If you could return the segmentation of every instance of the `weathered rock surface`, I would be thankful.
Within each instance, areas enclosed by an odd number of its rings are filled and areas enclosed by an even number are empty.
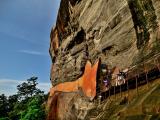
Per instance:
[[[51,73],[50,78],[53,86],[57,85],[64,82],[74,81],[81,77],[84,71],[84,67],[88,59],[94,64],[97,58],[101,58],[102,62],[107,64],[110,68],[117,67],[120,69],[123,69],[137,64],[147,59],[160,52],[160,0],[61,0],[60,6],[55,27],[52,28],[50,36],[51,40],[50,43],[50,47],[49,51],[51,56],[52,62]],[[71,117],[69,113],[75,111],[70,107],[76,104],[77,100],[72,100],[78,93],[60,93],[56,99],[59,101],[58,103],[61,107],[60,102],[66,101],[65,105],[69,104],[68,109],[69,109],[68,116],[65,115],[66,112],[59,110],[58,119],[75,119],[76,113]],[[78,99],[84,99],[79,97]]]
[[[52,98],[52,102],[50,108],[50,113],[49,111],[47,120],[75,120],[77,119],[82,120],[86,119],[87,115],[88,115],[90,110],[95,109],[95,105],[91,102],[87,101],[89,100],[85,98],[87,97],[84,97],[83,92],[79,91],[77,92],[70,92],[66,93],[62,92],[56,92]]]
[[[84,66],[86,62],[86,59],[90,59],[93,63],[97,58],[97,57],[101,57],[102,61],[105,62],[112,67],[116,66],[122,69],[136,64],[160,51],[155,48],[158,48],[160,44],[160,30],[159,26],[160,22],[160,1],[158,0],[98,0],[61,0],[56,26],[52,29],[51,33],[51,37],[50,52],[52,60],[51,79],[53,86],[61,82],[70,81],[74,81],[82,75]]]

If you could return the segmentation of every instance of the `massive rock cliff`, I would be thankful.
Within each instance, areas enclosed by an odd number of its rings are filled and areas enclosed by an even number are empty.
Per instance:
[[[61,83],[75,81],[83,75],[85,65],[87,60],[90,60],[93,64],[99,58],[101,58],[101,61],[109,66],[109,68],[117,67],[120,69],[124,69],[135,65],[144,61],[148,59],[159,52],[160,52],[160,0],[61,0],[59,11],[57,16],[57,20],[56,25],[52,28],[50,36],[50,48],[49,50],[52,61],[51,73],[50,77],[53,87]],[[69,96],[74,96],[75,99],[75,95],[67,93],[66,97]],[[66,100],[64,93],[60,93],[63,94],[62,100]],[[76,103],[77,100],[71,100],[68,102],[74,101]],[[55,99],[61,99],[59,97]],[[75,116],[72,116],[74,120]]]
[[[52,59],[51,80],[53,86],[61,82],[69,81],[73,81],[79,77],[82,74],[86,59],[90,59],[93,63],[97,58],[97,57],[101,57],[102,61],[107,64],[111,67],[117,66],[122,69],[136,64],[158,52],[157,47],[159,46],[160,36],[159,24],[160,24],[160,0],[95,0],[61,0],[61,2],[57,18],[56,26],[52,28],[51,35],[50,54]]]

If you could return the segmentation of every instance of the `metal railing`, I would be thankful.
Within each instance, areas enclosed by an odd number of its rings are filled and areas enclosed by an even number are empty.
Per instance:
[[[112,85],[110,85],[110,87],[108,91],[104,92],[99,91],[98,87],[97,90],[97,94],[96,99],[100,97],[97,97],[100,95],[102,97],[101,102],[106,99],[109,98],[114,95],[116,99],[116,94],[120,94],[120,96],[122,96],[122,92],[127,92],[129,97],[129,90],[132,89],[136,89],[136,93],[138,94],[138,87],[142,85],[147,84],[147,88],[149,88],[149,82],[158,78],[160,78],[160,53],[155,55],[149,59],[146,60],[141,63],[138,64],[130,68],[129,69],[127,73],[126,82],[127,83],[118,86]]]

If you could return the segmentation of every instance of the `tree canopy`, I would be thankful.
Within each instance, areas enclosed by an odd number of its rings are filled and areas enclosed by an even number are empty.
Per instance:
[[[38,83],[37,81],[38,77],[31,77],[24,82],[18,85],[17,88],[18,91],[17,94],[6,97],[4,94],[0,95],[0,120],[44,120],[45,118],[45,104],[44,104],[47,99],[47,95],[44,94],[44,92],[37,88]]]

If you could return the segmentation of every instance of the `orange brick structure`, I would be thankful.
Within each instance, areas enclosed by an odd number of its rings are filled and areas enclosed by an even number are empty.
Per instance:
[[[69,82],[61,83],[55,86],[50,89],[50,97],[53,96],[56,91],[67,92],[71,92],[78,91],[79,88],[82,88],[83,91],[86,96],[89,97],[94,98],[96,95],[96,82],[97,72],[99,61],[97,61],[93,67],[92,67],[90,62],[88,60],[85,67],[85,69],[84,73],[78,80],[71,82]]]

